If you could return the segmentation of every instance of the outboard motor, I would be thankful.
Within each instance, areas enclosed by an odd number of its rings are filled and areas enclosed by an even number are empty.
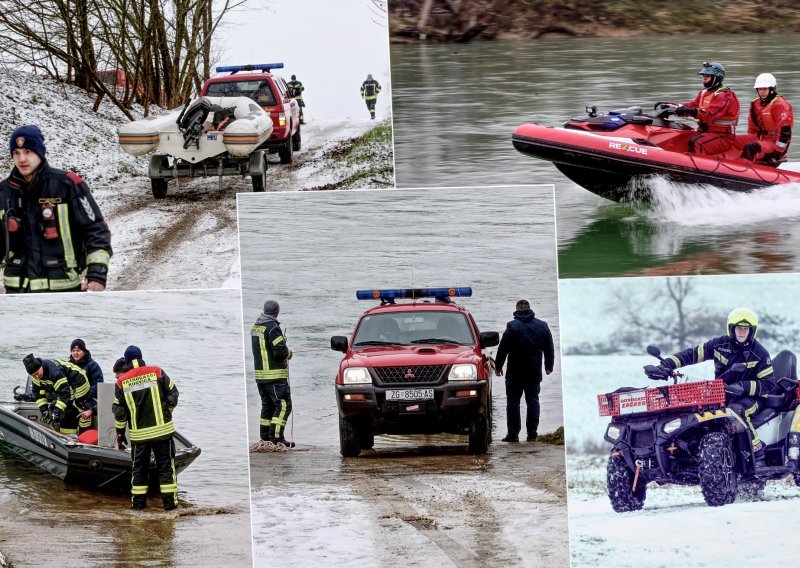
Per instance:
[[[213,106],[206,97],[199,97],[184,107],[176,122],[177,125],[184,138],[184,150],[194,143],[199,149],[199,140],[203,130],[203,125]]]
[[[25,391],[21,393],[16,392],[21,388],[18,384],[13,390],[13,397],[15,401],[33,402],[36,400],[33,391],[32,378],[29,376],[26,383]]]

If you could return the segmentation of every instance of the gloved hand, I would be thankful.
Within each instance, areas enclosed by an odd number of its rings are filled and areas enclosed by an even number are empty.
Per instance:
[[[748,160],[753,161],[757,155],[763,150],[761,146],[757,141],[746,144],[742,152],[742,157]]]
[[[117,430],[117,446],[119,450],[125,450],[127,445],[128,441],[125,434],[125,430],[124,429],[120,430]]]
[[[62,413],[59,409],[55,408],[51,412],[52,424],[53,428],[57,430],[60,428],[60,424],[62,417]]]
[[[740,397],[745,396],[746,392],[746,388],[743,382],[733,382],[735,383],[726,384],[724,387],[725,393],[733,397]]]
[[[666,101],[659,101],[654,104],[654,110],[659,110],[660,107],[665,106],[677,106],[675,103]]]
[[[648,365],[644,366],[644,369],[646,376],[652,380],[669,380],[673,370],[662,364],[656,365]]]
[[[696,117],[698,113],[698,109],[687,107],[682,105],[677,108],[675,112],[679,116],[689,116]]]
[[[52,420],[52,416],[47,406],[40,408],[40,412],[41,416],[40,421],[41,422],[45,424],[49,424]]]

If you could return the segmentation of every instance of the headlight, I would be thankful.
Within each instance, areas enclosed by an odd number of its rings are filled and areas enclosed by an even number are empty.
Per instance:
[[[448,380],[453,381],[473,381],[477,380],[477,367],[473,364],[457,364],[453,365],[448,376]]]
[[[662,430],[663,428],[664,433],[669,434],[675,431],[680,428],[681,424],[681,418],[677,418],[673,420],[664,424]]]
[[[620,437],[621,433],[621,432],[620,428],[612,424],[608,426],[607,432],[607,436],[612,439],[616,440]]]
[[[371,377],[367,368],[359,367],[345,369],[343,376],[343,384],[358,384],[371,383],[372,381]]]

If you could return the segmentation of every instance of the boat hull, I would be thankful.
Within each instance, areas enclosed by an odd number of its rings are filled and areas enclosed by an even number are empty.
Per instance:
[[[753,164],[744,160],[679,152],[664,149],[647,140],[651,134],[646,127],[635,127],[626,132],[604,135],[566,128],[556,128],[533,124],[525,124],[516,129],[512,136],[512,143],[517,150],[526,155],[551,162],[571,180],[595,194],[617,201],[633,200],[647,198],[649,190],[646,183],[639,183],[656,175],[673,182],[689,184],[706,184],[734,191],[751,191],[763,187],[800,181],[800,174],[779,168]]]
[[[60,435],[38,421],[39,413],[34,403],[11,403],[0,406],[0,444],[37,467],[67,482],[96,489],[129,492],[131,488],[132,459],[130,451],[84,444]],[[194,446],[182,435],[175,433],[174,438],[176,446],[175,467],[178,474],[191,464],[200,454],[200,449]],[[151,465],[151,494],[158,494],[158,478],[154,465]]]

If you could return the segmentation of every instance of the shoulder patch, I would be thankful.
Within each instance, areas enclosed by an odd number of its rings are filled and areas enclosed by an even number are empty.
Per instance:
[[[67,175],[68,178],[73,181],[76,185],[84,182],[84,181],[77,173],[73,172],[69,172]]]

